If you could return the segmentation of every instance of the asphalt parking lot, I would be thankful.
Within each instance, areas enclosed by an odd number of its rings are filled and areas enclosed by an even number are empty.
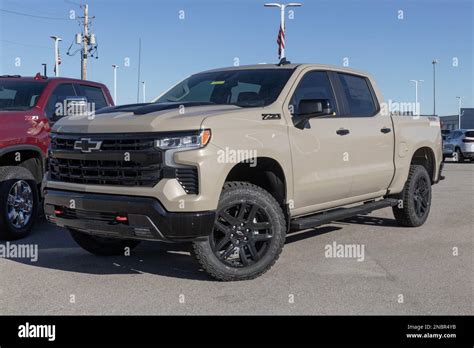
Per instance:
[[[65,231],[41,221],[31,236],[15,243],[20,244],[38,244],[39,252],[37,262],[23,259],[0,259],[0,315],[45,315],[150,314],[332,314],[426,314],[430,315],[473,314],[473,243],[474,163],[446,163],[445,168],[446,180],[433,187],[433,201],[430,217],[424,226],[414,229],[398,227],[393,219],[391,209],[386,209],[322,227],[289,235],[283,253],[274,267],[262,277],[251,281],[228,283],[215,282],[207,276],[190,256],[186,246],[144,242],[128,256],[102,258],[91,255],[77,247]],[[325,256],[325,246],[334,243],[364,245],[364,261],[351,258],[329,258]]]

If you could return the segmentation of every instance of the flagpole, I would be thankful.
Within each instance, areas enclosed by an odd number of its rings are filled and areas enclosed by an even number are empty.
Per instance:
[[[283,33],[283,43],[281,46],[281,54],[280,59],[284,59],[285,57],[285,11],[286,5],[282,4],[280,7],[281,16],[280,21],[281,29]]]
[[[285,28],[285,11],[287,7],[298,7],[302,6],[302,3],[289,3],[285,4],[275,3],[267,3],[263,5],[265,6],[263,7],[276,7],[280,8],[280,28],[277,41],[279,47],[278,49],[279,55],[279,59],[282,60],[286,58],[285,49]]]
[[[59,41],[63,41],[62,40],[59,36],[50,36],[55,42],[55,76],[58,77],[59,75]]]

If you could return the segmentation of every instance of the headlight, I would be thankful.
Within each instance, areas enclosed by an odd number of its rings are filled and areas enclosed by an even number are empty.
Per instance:
[[[203,130],[196,134],[186,134],[179,136],[173,137],[169,137],[156,140],[156,146],[161,149],[165,150],[172,149],[187,149],[200,148],[205,146],[209,141],[211,137],[211,130],[207,129]]]

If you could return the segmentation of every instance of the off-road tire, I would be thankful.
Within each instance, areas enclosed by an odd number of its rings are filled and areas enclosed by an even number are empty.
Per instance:
[[[31,232],[37,216],[39,200],[38,186],[31,172],[25,168],[18,166],[5,166],[0,168],[0,240],[16,240],[26,237]],[[11,189],[19,180],[21,180],[27,183],[31,190],[32,198],[32,211],[28,221],[23,227],[15,227],[8,217],[8,197]]]
[[[411,165],[410,168],[408,178],[405,184],[405,186],[400,196],[401,204],[393,207],[393,213],[397,222],[402,226],[409,227],[417,227],[422,225],[428,217],[431,205],[431,181],[428,173],[424,167],[420,165]],[[426,207],[423,214],[417,213],[417,206],[422,203],[416,198],[417,194],[418,186],[421,180],[427,183],[426,190]],[[416,199],[419,203],[415,203]]]
[[[240,204],[245,202],[247,206],[258,206],[262,214],[266,215],[271,226],[271,238],[267,239],[265,249],[260,258],[247,266],[235,267],[230,266],[220,259],[213,250],[211,244],[212,235],[203,241],[194,242],[192,253],[205,271],[214,278],[221,281],[234,281],[254,279],[260,276],[271,268],[275,263],[279,257],[285,243],[286,233],[286,223],[284,214],[280,206],[272,195],[261,187],[245,182],[227,182],[222,190],[216,215],[216,224],[221,210],[233,204]],[[249,247],[242,247],[246,250],[250,251]],[[252,219],[252,223],[257,220]]]
[[[127,247],[130,250],[134,249],[135,247],[139,245],[140,241],[136,240],[124,240],[120,239],[104,238],[91,235],[73,229],[69,229],[70,234],[76,243],[82,248],[91,253],[95,255],[102,256],[124,255]]]

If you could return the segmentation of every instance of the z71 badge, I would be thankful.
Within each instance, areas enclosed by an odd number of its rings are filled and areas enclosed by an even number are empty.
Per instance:
[[[270,114],[270,113],[268,114],[262,114],[262,120],[272,120],[281,119],[281,115],[278,113],[274,114]]]

